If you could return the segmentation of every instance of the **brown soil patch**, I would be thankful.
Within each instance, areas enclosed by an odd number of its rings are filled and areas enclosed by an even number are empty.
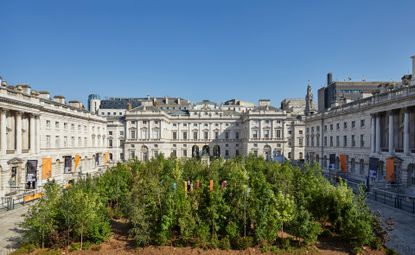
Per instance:
[[[142,248],[135,248],[132,241],[128,236],[129,223],[124,220],[116,220],[112,222],[113,234],[109,240],[98,246],[94,246],[85,251],[73,251],[68,254],[75,255],[103,254],[106,255],[131,255],[135,254],[146,255],[261,255],[267,255],[276,254],[280,255],[291,254],[304,254],[311,255],[315,254],[334,255],[347,255],[352,254],[351,247],[340,240],[335,238],[329,238],[319,241],[316,247],[312,247],[292,252],[280,252],[276,253],[268,252],[263,252],[258,248],[249,248],[245,250],[230,250],[210,249],[206,250],[199,248],[183,247],[161,246],[150,246]],[[374,251],[366,247],[361,255],[385,255],[385,251]],[[37,250],[34,254],[42,254],[42,251]],[[60,254],[63,255],[67,253],[63,250]],[[289,236],[284,233],[284,237]]]

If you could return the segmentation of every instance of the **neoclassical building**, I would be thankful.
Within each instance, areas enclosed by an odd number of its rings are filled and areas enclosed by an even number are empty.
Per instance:
[[[391,84],[387,81],[379,86],[376,92],[370,95],[362,94],[361,98],[348,103],[337,105],[305,118],[306,132],[306,159],[310,161],[318,161],[327,172],[342,172],[347,178],[365,182],[368,177],[370,184],[385,188],[393,184],[403,188],[412,195],[415,191],[415,55],[413,59],[413,74],[402,76],[402,82]]]
[[[288,102],[280,109],[272,106],[269,100],[259,100],[258,106],[252,103],[234,99],[218,104],[207,100],[194,104],[182,98],[156,97],[121,99],[111,99],[103,101],[96,101],[98,97],[94,96],[91,105],[100,105],[98,115],[107,117],[110,155],[113,160],[126,160],[136,158],[140,160],[146,160],[162,153],[167,156],[186,157],[219,157],[228,158],[252,153],[270,159],[280,155],[293,160],[302,160],[304,156],[304,123],[302,119],[304,112],[304,104],[301,112],[293,111],[293,108],[298,109],[298,101]]]
[[[107,145],[107,118],[100,117],[85,110],[81,102],[77,101],[70,101],[66,104],[64,96],[56,96],[51,100],[49,93],[44,91],[32,91],[30,86],[24,85],[8,86],[5,81],[0,81],[0,197],[11,197],[20,195],[26,191],[39,188],[47,181],[53,179],[62,184],[67,183],[81,174],[94,173],[104,166],[107,162],[106,158],[108,154]]]

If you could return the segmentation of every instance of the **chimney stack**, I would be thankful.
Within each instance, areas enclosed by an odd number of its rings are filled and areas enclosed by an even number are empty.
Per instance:
[[[63,96],[58,95],[54,96],[54,101],[59,103],[61,104],[65,104],[65,97]]]
[[[47,91],[38,91],[39,95],[40,98],[47,99],[49,100],[50,98],[50,93]]]
[[[332,82],[332,74],[330,71],[327,75],[327,85],[330,85]]]

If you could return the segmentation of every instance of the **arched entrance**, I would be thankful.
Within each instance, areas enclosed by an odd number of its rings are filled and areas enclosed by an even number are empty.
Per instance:
[[[192,157],[195,158],[199,158],[200,154],[199,156],[199,147],[196,145],[195,144],[192,148]]]
[[[216,157],[220,157],[220,146],[219,145],[215,145],[213,148],[213,156]]]
[[[144,161],[148,161],[149,157],[148,147],[144,145],[141,147],[142,159]]]
[[[263,149],[265,160],[271,160],[271,146],[267,145],[265,145]]]
[[[209,156],[210,155],[209,146],[208,145],[204,145],[202,148],[202,156]]]

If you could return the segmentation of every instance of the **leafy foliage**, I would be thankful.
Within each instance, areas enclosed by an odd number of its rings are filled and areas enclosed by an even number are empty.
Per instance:
[[[118,165],[107,171],[100,177],[77,181],[71,189],[61,190],[54,182],[45,186],[45,196],[31,208],[23,224],[28,242],[39,246],[68,245],[77,241],[81,250],[84,243],[98,243],[108,238],[110,232],[109,217],[124,217],[129,219],[131,226],[130,233],[137,245],[142,246],[153,244],[164,245],[230,248],[242,249],[256,245],[267,247],[275,246],[284,247],[290,244],[279,236],[283,231],[291,235],[305,245],[315,244],[321,232],[334,232],[357,247],[367,244],[376,244],[373,229],[376,225],[376,221],[366,206],[364,194],[355,195],[342,181],[336,188],[324,178],[318,165],[306,165],[301,169],[287,163],[281,164],[253,156],[228,160],[219,159],[212,161],[209,166],[196,159],[181,160],[176,158],[167,159],[161,156],[146,162],[134,161]]]

